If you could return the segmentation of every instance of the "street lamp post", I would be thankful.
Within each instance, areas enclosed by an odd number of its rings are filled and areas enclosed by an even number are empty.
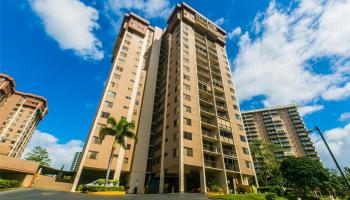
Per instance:
[[[321,137],[327,148],[332,158],[344,180],[348,188],[350,189],[350,184],[344,174],[341,168],[336,159],[329,146],[322,133],[319,128],[319,127],[316,126],[315,128],[310,131],[312,132],[316,130]]]

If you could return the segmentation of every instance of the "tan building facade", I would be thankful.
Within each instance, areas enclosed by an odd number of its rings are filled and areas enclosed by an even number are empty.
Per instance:
[[[113,66],[98,110],[86,144],[83,153],[82,158],[72,190],[78,185],[105,176],[109,153],[112,146],[112,138],[108,138],[101,142],[98,138],[99,127],[106,125],[106,118],[113,115],[117,120],[124,115],[129,121],[133,120],[137,124],[136,133],[138,137],[138,141],[136,145],[132,141],[128,142],[129,148],[125,150],[117,147],[112,165],[113,177],[130,188],[128,192],[147,193],[180,192],[207,192],[207,188],[213,183],[217,184],[226,192],[234,192],[239,184],[248,185],[250,180],[255,178],[250,152],[232,80],[230,68],[226,53],[226,32],[186,4],[177,4],[168,20],[168,27],[164,30],[151,27],[147,21],[134,14],[126,14],[113,53]],[[113,94],[111,99],[108,94]],[[111,102],[112,107],[108,108]]]
[[[9,76],[4,74],[0,74],[0,144],[0,154],[15,157],[21,157],[21,156],[35,129],[39,123],[47,113],[47,100],[41,96],[20,92],[15,90],[15,81]]]
[[[298,156],[318,157],[318,155],[307,131],[302,118],[298,112],[297,105],[286,105],[288,106],[283,106],[254,110],[246,111],[242,112],[243,120],[249,143],[255,140],[261,140],[281,147],[280,151],[276,152],[277,159],[282,159],[288,156]],[[254,160],[255,167],[258,173],[259,167],[259,162]]]

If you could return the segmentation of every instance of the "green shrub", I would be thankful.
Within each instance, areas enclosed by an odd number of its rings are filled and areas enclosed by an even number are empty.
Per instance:
[[[215,185],[214,184],[211,188],[211,191],[214,192],[222,192],[222,190],[219,186]]]
[[[20,182],[16,180],[10,180],[4,179],[0,179],[0,189],[13,188],[20,187]]]
[[[247,194],[230,194],[224,195],[212,196],[211,198],[215,199],[226,200],[265,200],[265,195],[263,194],[257,194],[249,193]]]
[[[98,185],[95,185],[91,186],[84,186],[84,188],[82,190],[86,192],[95,192],[112,191],[125,191],[124,187],[122,186],[110,186]]]
[[[265,196],[266,200],[276,200],[278,196],[276,195],[278,194],[272,193],[267,193]]]
[[[83,187],[84,187],[82,184],[78,186],[76,190],[79,191],[83,191]]]

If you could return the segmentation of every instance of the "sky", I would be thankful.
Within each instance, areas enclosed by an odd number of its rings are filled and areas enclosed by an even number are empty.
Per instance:
[[[317,125],[323,131],[342,168],[350,165],[350,0],[301,0],[295,1],[279,0],[273,1],[249,0],[193,1],[185,2],[227,31],[227,51],[233,73],[234,82],[242,110],[246,110],[295,103],[299,105],[299,111],[303,116],[306,126],[310,129]],[[0,71],[15,78],[17,90],[42,95],[48,99],[49,111],[37,128],[25,152],[37,145],[46,147],[52,160],[52,166],[59,168],[64,165],[67,170],[70,166],[75,152],[82,149],[96,111],[111,65],[111,52],[125,12],[134,12],[150,21],[153,26],[165,28],[167,18],[177,2],[172,0],[89,0],[1,0],[0,5]],[[311,134],[318,152],[326,167],[335,168],[334,164],[319,136]]]

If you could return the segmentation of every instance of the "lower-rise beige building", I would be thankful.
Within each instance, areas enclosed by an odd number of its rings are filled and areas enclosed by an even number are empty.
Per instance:
[[[233,83],[229,64],[226,52],[226,33],[217,25],[183,2],[176,6],[169,18],[167,27],[163,30],[159,28],[150,26],[149,22],[132,13],[126,14],[113,51],[113,61],[112,68],[89,135],[83,151],[81,160],[73,186],[72,191],[80,184],[90,182],[105,176],[109,157],[112,146],[113,138],[108,136],[102,142],[98,136],[100,128],[107,125],[107,118],[113,116],[118,120],[123,116],[136,123],[137,144],[132,141],[127,141],[127,149],[116,148],[112,162],[112,172],[110,178],[119,179],[121,184],[129,188],[128,192],[147,193],[182,192],[206,192],[214,185],[218,185],[225,193],[236,192],[239,186],[248,186],[255,183],[255,173]]]
[[[21,157],[21,156],[35,129],[39,123],[47,113],[47,100],[40,96],[32,94],[20,92],[15,90],[15,81],[10,76],[0,73],[0,154],[15,157]]]
[[[249,143],[255,140],[261,140],[281,147],[279,151],[275,153],[277,159],[281,160],[288,156],[298,156],[319,157],[308,133],[302,118],[298,112],[297,105],[289,105],[285,106],[281,106],[247,111],[242,112],[243,120]],[[258,173],[260,167],[258,161],[253,162]]]

